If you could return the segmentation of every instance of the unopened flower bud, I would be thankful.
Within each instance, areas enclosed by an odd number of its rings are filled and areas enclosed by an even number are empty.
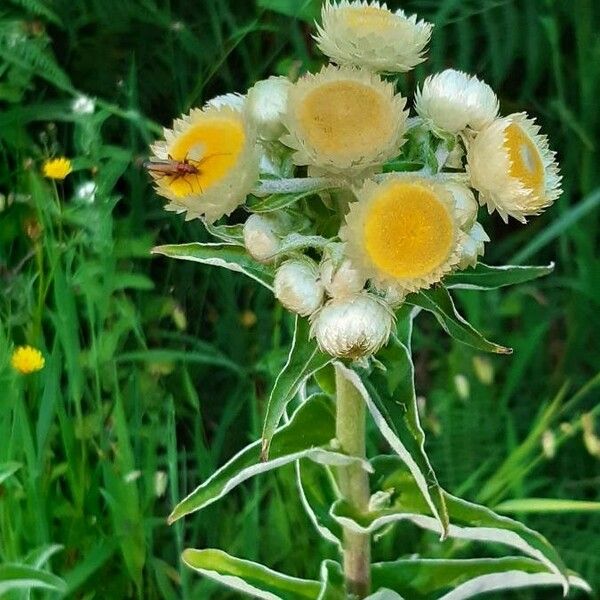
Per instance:
[[[362,291],[365,283],[365,279],[353,266],[350,260],[343,260],[340,265],[336,268],[334,259],[328,258],[323,261],[320,268],[322,281],[329,296],[337,300],[347,298],[355,295]]]
[[[452,181],[447,181],[445,186],[452,195],[455,202],[455,213],[457,222],[459,226],[463,231],[467,231],[472,228],[477,216],[479,206],[475,197],[470,188],[460,183]]]
[[[317,266],[311,259],[294,259],[283,263],[279,268],[275,276],[274,287],[275,295],[282,304],[289,310],[302,316],[308,316],[315,312],[322,305],[324,294],[324,288],[319,279],[319,274]]]
[[[336,357],[356,359],[374,354],[387,342],[391,333],[393,321],[392,313],[386,304],[372,295],[364,293],[343,301],[333,301],[322,308],[315,316],[312,322],[311,337],[315,337],[320,349],[324,352]]]
[[[462,235],[460,247],[460,258],[457,265],[458,269],[464,269],[470,266],[473,267],[477,264],[478,257],[484,255],[484,243],[490,241],[490,239],[480,224],[477,221],[467,233]]]
[[[252,214],[245,223],[243,229],[244,243],[247,250],[252,257],[261,262],[269,262],[274,259],[280,247],[280,240],[275,230],[275,222],[271,218],[256,214]]]
[[[286,110],[287,105],[288,91],[292,84],[286,77],[271,77],[259,81],[249,90],[247,98],[247,111],[257,127],[259,136],[266,140],[278,140],[284,131],[284,126],[282,122],[282,116]]]

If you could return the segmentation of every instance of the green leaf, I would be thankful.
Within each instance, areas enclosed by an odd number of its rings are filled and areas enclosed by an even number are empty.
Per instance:
[[[520,499],[514,499],[505,501],[495,506],[495,510],[502,513],[554,513],[577,512],[596,512],[600,511],[600,502],[574,500],[566,499],[540,498],[524,498]]]
[[[333,404],[328,396],[318,394],[309,398],[292,416],[290,422],[276,431],[272,439],[270,460],[264,462],[259,459],[260,440],[251,444],[242,450],[177,505],[167,520],[172,523],[185,515],[208,506],[251,477],[303,458],[308,458],[318,463],[336,465],[345,465],[361,460],[333,450],[330,443],[335,437],[335,417]],[[369,463],[362,461],[366,470],[370,470]]]
[[[456,340],[480,350],[501,354],[511,354],[513,350],[489,341],[459,314],[449,293],[442,285],[433,288],[409,295],[406,300],[407,304],[420,307],[432,313],[446,332]]]
[[[391,456],[379,456],[370,461],[374,468],[372,488],[380,490],[380,498],[379,507],[366,514],[358,514],[342,500],[332,507],[332,515],[342,526],[352,528],[359,532],[373,532],[396,522],[409,521],[422,528],[439,533],[443,533],[438,520],[434,518],[411,474],[398,458]],[[485,507],[461,499],[443,492],[450,520],[447,532],[451,538],[504,544],[518,550],[540,562],[566,585],[567,570],[556,551],[543,536],[515,520],[497,514]]]
[[[243,237],[243,224],[227,225],[228,224],[215,225],[204,222],[204,225],[207,231],[212,235],[222,240],[227,243],[239,246],[244,246]]]
[[[448,517],[443,495],[435,474],[425,450],[425,436],[419,420],[414,383],[414,368],[411,356],[410,341],[412,333],[412,317],[407,314],[405,319],[398,321],[403,341],[393,338],[387,346],[377,354],[377,359],[386,370],[374,369],[369,373],[366,369],[355,366],[353,371],[341,364],[335,364],[341,373],[354,384],[363,397],[376,424],[392,448],[408,467],[423,497],[438,521],[443,535],[448,525]]]
[[[311,22],[319,17],[321,4],[320,0],[258,0],[258,6],[280,13],[287,16],[304,20]]]
[[[265,213],[277,211],[296,203],[303,199],[314,195],[318,190],[312,190],[295,193],[288,193],[272,194],[266,197],[258,198],[250,196],[248,199],[246,206],[252,213]]]
[[[321,589],[317,600],[347,600],[345,589],[345,583],[343,571],[340,564],[332,560],[324,560],[321,564]]]
[[[190,243],[158,246],[152,249],[152,254],[159,254],[173,258],[226,268],[226,269],[244,274],[272,290],[273,276],[273,269],[269,266],[258,263],[251,258],[242,247],[234,244],[222,243]]]
[[[182,555],[182,559],[185,564],[199,573],[230,588],[256,598],[267,600],[298,600],[305,599],[316,600],[320,589],[320,582],[292,577],[274,571],[260,564],[234,557],[220,550],[212,549],[185,549]]]
[[[555,266],[553,262],[546,266],[530,266],[508,265],[495,267],[486,265],[482,263],[478,263],[474,269],[469,269],[462,271],[458,271],[449,275],[444,278],[444,283],[446,288],[459,289],[482,290],[490,290],[499,288],[505,286],[518,284],[533,280],[547,275],[553,272]]]
[[[505,558],[461,559],[404,559],[391,562],[375,563],[372,567],[373,588],[378,589],[389,588],[411,600],[465,600],[487,592],[518,589],[526,587],[560,585],[564,579],[550,572],[538,562],[525,557],[507,557]],[[569,575],[569,584],[589,592],[590,588],[584,580],[575,575]]]
[[[66,592],[66,584],[62,579],[51,573],[29,566],[17,564],[5,564],[0,566],[0,597],[11,590],[20,590],[43,589],[62,593]]]
[[[306,379],[317,371],[331,362],[331,357],[320,352],[315,341],[309,338],[310,325],[306,319],[296,317],[292,346],[286,363],[276,380],[269,398],[262,433],[262,445],[261,454],[262,460],[267,460],[269,456],[269,447],[276,428],[281,420],[287,405],[296,395]]]
[[[11,462],[0,463],[0,485],[22,467],[21,463],[10,461]]]

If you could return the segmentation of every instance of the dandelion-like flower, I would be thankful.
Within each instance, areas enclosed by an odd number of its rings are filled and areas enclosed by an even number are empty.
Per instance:
[[[49,159],[44,162],[42,167],[43,175],[47,178],[57,180],[64,180],[72,171],[72,164],[70,160],[64,157],[58,157],[60,158]]]
[[[411,177],[392,177],[380,184],[368,181],[357,193],[358,201],[351,204],[339,237],[347,243],[346,252],[358,271],[383,291],[396,290],[401,294],[428,287],[437,282],[457,264],[459,257],[459,228],[456,221],[455,206],[452,194],[441,184],[429,179],[415,176]]]
[[[336,5],[329,0],[322,6],[322,24],[317,26],[317,33],[316,39],[319,49],[336,64],[359,66],[375,71],[386,72],[404,72],[409,71],[424,60],[425,49],[430,39],[433,25],[423,20],[417,20],[416,15],[408,16],[401,10],[393,12],[388,9],[385,3],[343,0]]]
[[[176,212],[186,212],[186,219],[202,217],[208,222],[213,222],[224,215],[228,215],[243,202],[258,178],[258,157],[255,131],[243,111],[228,106],[202,108],[193,110],[187,115],[174,121],[173,129],[165,129],[165,139],[152,145],[153,156],[151,161],[169,161],[187,165],[185,172],[167,173],[150,169],[158,193],[171,201],[165,208]]]
[[[559,197],[561,193],[559,169],[554,152],[549,149],[547,137],[539,133],[540,127],[524,113],[516,113],[504,118],[498,119],[479,133],[468,145],[467,168],[473,187],[479,191],[480,204],[486,204],[490,213],[496,210],[505,221],[511,216],[521,222],[526,223],[526,217],[539,214]]]
[[[415,108],[418,114],[436,129],[451,133],[457,133],[469,127],[474,130],[478,130],[490,124],[498,115],[499,105],[497,97],[490,86],[476,77],[457,70],[449,69],[440,73],[427,77],[421,89],[416,91],[415,100]]]
[[[13,351],[11,358],[12,367],[21,374],[30,374],[41,370],[45,364],[45,360],[41,352],[36,348],[29,346],[19,346]]]
[[[394,91],[392,84],[385,82],[376,74],[352,68],[340,68],[329,65],[316,74],[306,74],[289,91],[287,112],[283,120],[290,133],[281,138],[281,142],[296,150],[293,161],[299,165],[310,165],[332,174],[359,176],[375,169],[398,154],[403,138],[407,113],[403,111],[406,100]]]

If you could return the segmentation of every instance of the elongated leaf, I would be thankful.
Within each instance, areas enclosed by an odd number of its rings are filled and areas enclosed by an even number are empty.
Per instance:
[[[479,262],[474,269],[469,269],[453,273],[444,278],[445,288],[480,290],[490,290],[499,288],[505,286],[519,284],[545,276],[553,272],[554,268],[554,263],[544,266],[521,266],[517,265],[493,266],[489,266]]]
[[[540,498],[524,498],[505,501],[495,507],[495,510],[502,513],[554,513],[577,512],[600,512],[600,502],[587,501],[564,499]]]
[[[459,314],[449,293],[442,285],[407,296],[406,303],[420,307],[432,313],[446,332],[458,341],[483,351],[501,354],[511,354],[513,350],[489,341]]]
[[[465,600],[491,591],[512,590],[527,587],[560,585],[564,579],[549,571],[539,562],[525,557],[507,557],[505,558],[465,559],[408,559],[373,564],[372,569],[373,587],[391,589],[411,600]],[[586,591],[590,591],[588,584],[577,575],[569,575],[569,584]]]
[[[424,499],[439,522],[443,538],[448,525],[448,517],[443,495],[434,471],[425,451],[425,436],[419,420],[414,383],[414,368],[411,356],[410,341],[412,333],[412,315],[406,315],[404,319],[399,321],[399,332],[404,340],[393,339],[384,350],[378,353],[377,358],[386,370],[375,369],[370,373],[363,369],[356,367],[352,370],[341,364],[335,364],[341,373],[354,384],[363,397],[376,424],[389,444],[407,466]]]
[[[316,190],[311,190],[298,193],[274,194],[261,198],[249,197],[246,207],[252,212],[257,213],[266,213],[280,210],[316,193]]]
[[[66,584],[62,579],[51,573],[29,566],[17,564],[5,564],[0,566],[0,597],[12,590],[18,590],[43,589],[62,593],[66,592]]]
[[[21,468],[22,464],[14,461],[9,461],[11,462],[0,463],[0,484],[1,484],[10,477],[17,471]]]
[[[276,380],[268,402],[263,429],[261,455],[262,460],[268,460],[271,441],[275,431],[281,420],[287,405],[295,396],[307,378],[326,365],[331,362],[332,358],[320,352],[315,341],[308,338],[310,328],[307,320],[297,316],[295,323],[294,335],[288,359],[285,365]]]
[[[211,224],[205,222],[204,225],[208,232],[212,235],[222,240],[227,243],[239,246],[243,246],[243,224],[226,225],[226,224],[217,225]]]
[[[274,276],[272,268],[254,261],[243,248],[235,244],[221,243],[189,243],[182,244],[158,246],[152,249],[152,254],[159,254],[173,258],[226,268],[232,271],[242,273],[255,280],[271,290]]]
[[[371,461],[374,468],[374,488],[381,490],[387,497],[387,502],[382,501],[380,507],[366,514],[358,514],[344,502],[340,501],[332,507],[332,514],[343,526],[352,528],[359,532],[372,532],[396,522],[409,521],[418,526],[438,533],[442,532],[438,519],[434,518],[411,474],[398,458],[390,456],[380,456]],[[516,549],[544,564],[545,569],[562,578],[563,584],[567,585],[567,570],[558,554],[543,536],[515,520],[497,514],[487,508],[461,499],[443,492],[450,519],[450,524],[447,531],[450,538],[501,543]]]
[[[320,582],[291,577],[274,571],[260,564],[234,557],[222,551],[214,549],[186,549],[181,556],[185,564],[199,573],[228,587],[252,597],[267,600],[316,600],[320,589]]]
[[[335,438],[335,418],[333,404],[328,396],[320,394],[310,397],[292,416],[290,422],[276,431],[272,439],[272,451],[269,461],[260,461],[259,456],[260,441],[255,442],[242,450],[176,506],[169,518],[169,524],[187,514],[202,509],[222,497],[241,483],[254,476],[302,458],[308,458],[318,463],[334,465],[345,465],[361,460],[332,449],[330,442]],[[371,469],[366,461],[362,461],[367,471]]]

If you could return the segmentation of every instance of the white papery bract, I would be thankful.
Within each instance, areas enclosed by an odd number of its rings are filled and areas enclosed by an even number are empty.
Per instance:
[[[260,262],[267,263],[272,261],[275,257],[281,245],[280,239],[276,232],[277,224],[274,218],[257,214],[253,214],[248,217],[243,227],[244,245],[251,256]]]
[[[444,185],[451,194],[454,200],[455,205],[454,210],[458,226],[464,231],[470,229],[476,220],[479,206],[477,201],[471,189],[458,181],[444,181]]]
[[[401,10],[393,12],[388,9],[386,3],[342,0],[339,4],[327,0],[322,7],[322,23],[317,25],[317,36],[315,36],[319,49],[336,64],[356,66],[380,72],[404,72],[409,71],[424,60],[425,49],[430,39],[433,25],[423,20],[417,20],[416,15],[408,16]]]
[[[226,93],[212,98],[205,103],[204,108],[220,108],[227,107],[236,110],[241,110],[244,108],[246,100],[246,96],[236,93]]]
[[[388,306],[380,299],[369,293],[361,293],[354,296],[339,300],[332,300],[317,312],[311,320],[311,337],[315,337],[319,347],[322,351],[336,357],[356,359],[373,354],[386,344],[391,333],[393,322],[393,316]]]
[[[246,107],[250,117],[256,126],[260,138],[272,141],[279,139],[285,129],[282,120],[287,108],[288,93],[292,83],[285,77],[271,77],[264,80],[259,81],[248,91]]]
[[[468,143],[467,170],[472,186],[478,190],[480,203],[487,205],[489,212],[497,211],[505,222],[511,216],[525,224],[527,216],[538,215],[561,195],[559,168],[554,152],[549,149],[547,137],[539,133],[540,127],[524,113],[517,113],[496,120],[478,134]]]
[[[435,129],[451,133],[457,133],[464,130],[468,127],[475,130],[479,130],[492,122],[498,116],[499,104],[496,95],[488,84],[471,75],[453,69],[449,69],[440,73],[427,77],[421,89],[417,90],[415,97],[415,108],[418,114],[431,126]]]
[[[321,263],[320,267],[321,279],[329,296],[334,299],[344,299],[355,295],[363,289],[366,281],[364,277],[353,265],[349,259],[342,260],[338,266],[333,258],[327,258]]]
[[[324,296],[324,288],[319,278],[318,266],[311,259],[304,258],[300,259],[292,259],[285,262],[279,267],[276,273],[274,283],[274,291],[277,298],[287,309],[301,316],[308,316],[315,312],[322,304]]]
[[[484,255],[484,244],[491,240],[481,225],[476,221],[469,230],[460,234],[459,261],[457,265],[458,269],[464,269],[468,267],[475,267],[479,257]]]

